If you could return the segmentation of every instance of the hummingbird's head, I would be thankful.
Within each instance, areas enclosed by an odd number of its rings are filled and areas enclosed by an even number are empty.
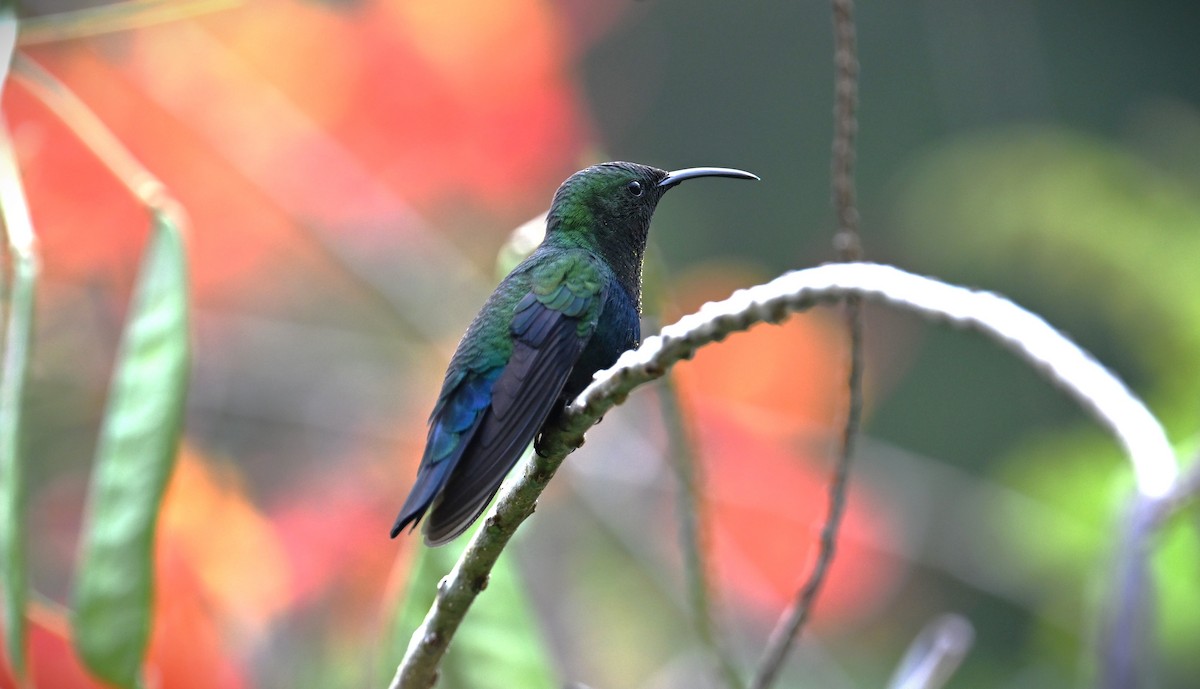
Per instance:
[[[573,174],[557,189],[547,220],[547,241],[587,248],[600,254],[628,287],[640,285],[641,266],[651,218],[658,203],[667,190],[688,179],[706,176],[719,176],[758,180],[757,176],[743,171],[726,168],[691,168],[670,172],[650,166],[626,162],[610,162],[592,166]]]
[[[560,186],[554,197],[548,218],[548,233],[556,232],[577,235],[584,240],[591,240],[601,247],[610,243],[625,245],[632,243],[644,247],[650,220],[659,201],[665,192],[687,179],[708,176],[719,176],[758,180],[758,176],[739,170],[724,168],[689,168],[670,172],[650,166],[627,162],[609,162],[592,166],[575,173]]]
[[[657,185],[669,174],[664,170],[639,164],[623,162],[611,162],[592,166],[575,173],[560,186],[554,197],[550,212],[550,231],[585,234],[599,242],[624,238],[640,238],[644,243],[646,229],[655,208],[665,189]]]

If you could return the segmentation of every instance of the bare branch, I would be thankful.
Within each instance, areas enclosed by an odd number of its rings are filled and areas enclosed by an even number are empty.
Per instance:
[[[430,687],[439,661],[474,597],[485,587],[489,570],[520,523],[532,513],[537,498],[565,457],[582,443],[584,434],[607,411],[624,400],[633,389],[663,375],[674,364],[693,355],[697,349],[761,322],[780,322],[793,312],[853,296],[885,302],[921,315],[979,331],[1003,345],[1068,394],[1117,437],[1129,456],[1141,493],[1160,496],[1172,489],[1177,473],[1173,452],[1161,425],[1119,379],[1039,317],[994,294],[969,290],[879,264],[839,263],[788,273],[766,284],[739,291],[726,300],[708,304],[622,356],[614,367],[597,374],[594,381],[568,408],[552,429],[547,429],[538,443],[539,452],[522,466],[517,479],[509,481],[460,560],[439,586],[438,597],[421,626],[417,629],[391,686],[409,689]]]

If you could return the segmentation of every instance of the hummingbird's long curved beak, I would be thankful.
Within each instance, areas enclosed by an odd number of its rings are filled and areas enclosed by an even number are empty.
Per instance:
[[[667,176],[658,183],[657,187],[664,190],[675,186],[685,180],[700,177],[711,176],[755,180],[759,180],[759,177],[751,173],[737,169],[716,167],[696,167],[677,170],[669,172]]]

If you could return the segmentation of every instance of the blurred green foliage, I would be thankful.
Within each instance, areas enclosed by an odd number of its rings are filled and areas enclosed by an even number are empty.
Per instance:
[[[1200,396],[1200,192],[1194,177],[1161,166],[1121,144],[1058,127],[1026,126],[995,129],[950,140],[911,166],[897,195],[900,226],[916,252],[943,272],[979,284],[1001,284],[1046,307],[1063,323],[1082,328],[1086,336],[1112,338],[1107,350],[1136,367],[1145,393],[1160,417],[1179,435],[1194,433]],[[1114,524],[1124,515],[1133,486],[1116,447],[1096,430],[1059,431],[1030,435],[991,459],[993,477],[1050,508],[1033,513],[995,506],[990,518],[1004,545],[996,567],[1011,582],[1035,581],[1039,612],[1047,619],[1096,619],[1111,592],[1112,581],[1104,574],[1118,537]],[[1157,593],[1154,613],[1166,663],[1162,680],[1181,683],[1200,672],[1194,641],[1200,637],[1200,589],[1195,585],[1200,559],[1195,526],[1179,519],[1155,540],[1153,563]],[[1160,124],[1184,133],[1195,126],[1196,112],[1176,111],[1184,119]],[[1032,643],[1041,654],[1057,651],[1045,635]],[[1188,442],[1179,454],[1189,458],[1194,443]]]
[[[1200,405],[1197,380],[1200,368],[1200,275],[1195,262],[1200,253],[1200,194],[1194,180],[1171,174],[1119,145],[1060,128],[1022,127],[994,130],[950,142],[926,156],[907,173],[897,213],[903,233],[929,262],[962,275],[969,266],[971,280],[1023,284],[1023,291],[1054,295],[1086,310],[1087,319],[1102,319],[1103,325],[1150,378],[1151,389],[1145,392],[1161,416],[1180,430],[1191,429]]]

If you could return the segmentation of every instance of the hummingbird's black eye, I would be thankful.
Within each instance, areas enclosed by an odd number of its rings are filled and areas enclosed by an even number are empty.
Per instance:
[[[627,183],[626,188],[630,194],[636,197],[642,196],[643,192],[643,186],[639,181],[634,180]]]

